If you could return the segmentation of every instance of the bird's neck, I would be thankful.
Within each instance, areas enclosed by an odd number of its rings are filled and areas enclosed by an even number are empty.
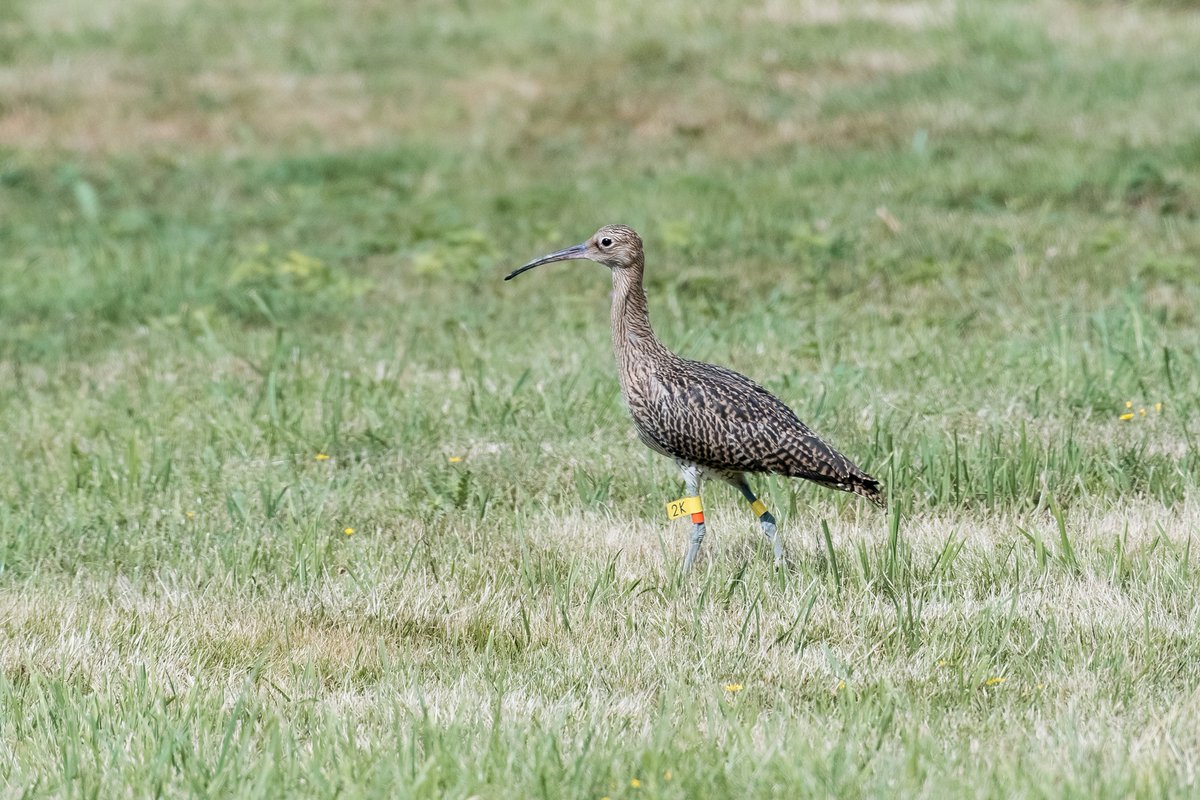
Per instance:
[[[613,274],[614,282],[611,313],[613,344],[619,366],[624,373],[634,361],[665,354],[665,350],[655,336],[650,323],[646,297],[642,283],[643,267],[639,264],[631,267],[615,270]]]

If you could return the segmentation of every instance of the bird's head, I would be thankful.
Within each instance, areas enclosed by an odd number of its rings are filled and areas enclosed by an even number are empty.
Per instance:
[[[561,261],[580,259],[586,259],[605,265],[616,271],[642,265],[643,258],[642,241],[635,231],[625,225],[606,225],[584,242],[546,255],[529,262],[506,276],[505,280],[510,280],[523,272],[544,264]]]

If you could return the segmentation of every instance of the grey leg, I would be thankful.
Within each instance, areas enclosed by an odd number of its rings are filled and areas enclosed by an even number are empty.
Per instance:
[[[703,512],[692,515],[693,527],[689,547],[686,554],[683,567],[685,573],[690,571],[698,555],[706,531]],[[696,465],[681,463],[680,465],[685,482],[687,495],[699,497],[702,472]]]
[[[784,555],[780,536],[778,534],[775,518],[757,498],[752,491],[747,480],[742,473],[725,477],[727,481],[738,489],[758,515],[763,533],[772,546],[776,565],[782,564],[784,560]]]

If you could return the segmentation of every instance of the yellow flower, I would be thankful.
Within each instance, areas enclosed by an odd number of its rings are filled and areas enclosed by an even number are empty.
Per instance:
[[[1156,412],[1160,412],[1162,411],[1163,403],[1161,402],[1156,402],[1154,406]]]
[[[636,789],[640,788],[641,784],[640,780],[636,778],[632,778],[630,781],[630,787]]]
[[[460,463],[465,459],[461,456],[450,456],[448,459],[449,463]]]
[[[1134,418],[1134,413],[1124,413],[1119,416],[1119,419],[1123,421],[1128,421]]]
[[[321,461],[329,460],[330,456],[323,452],[319,452],[314,456],[314,460]]]
[[[1130,409],[1134,406],[1133,405],[1132,401],[1125,401],[1125,408]]]
[[[1039,681],[1036,688],[1040,690],[1043,689],[1045,684],[1040,682]]]
[[[345,527],[343,533],[348,536],[352,535],[355,531],[356,530],[352,527]]]
[[[724,685],[724,690],[732,694],[735,694],[743,689],[743,685],[739,683],[729,683]]]
[[[1146,409],[1143,407],[1139,409],[1139,414],[1142,416],[1146,416]]]
[[[663,772],[663,779],[668,782],[672,780],[673,776],[672,770],[668,769]]]
[[[937,667],[942,667],[946,666],[948,662],[947,661],[946,659],[939,659],[936,663]]]
[[[189,510],[186,513],[187,518],[191,519],[195,518],[197,512]]]
[[[1007,678],[998,676],[986,679],[985,685],[990,687],[999,685],[1005,682]]]
[[[834,693],[835,695],[842,690],[846,688],[846,684],[844,680],[840,680],[835,688]]]

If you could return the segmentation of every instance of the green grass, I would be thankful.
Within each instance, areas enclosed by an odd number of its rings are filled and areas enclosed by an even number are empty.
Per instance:
[[[1200,554],[1200,400],[1200,26],[1185,2],[1083,3],[594,4],[138,3],[18,0],[0,6],[0,638],[0,797],[214,796],[581,797],[1193,796],[1200,745]],[[666,521],[662,505],[682,491],[675,466],[638,444],[621,405],[606,331],[608,276],[596,265],[558,264],[506,285],[507,270],[611,222],[630,223],[646,238],[651,318],[669,346],[753,375],[889,487],[889,512],[803,484],[760,478],[791,557],[781,573],[733,492],[709,487],[710,533],[698,572],[679,578],[687,526]]]

